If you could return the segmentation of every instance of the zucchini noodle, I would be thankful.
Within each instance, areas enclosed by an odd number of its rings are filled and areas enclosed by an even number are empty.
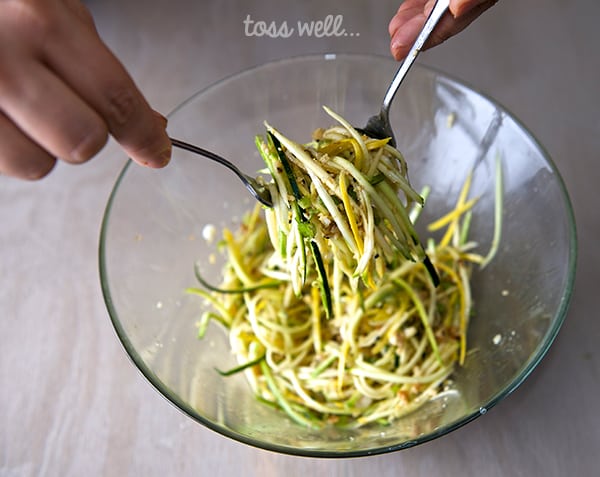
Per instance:
[[[229,371],[218,371],[224,376],[243,372],[257,398],[283,410],[293,421],[314,428],[331,425],[353,427],[390,422],[414,410],[443,390],[456,364],[463,364],[467,351],[466,334],[472,306],[469,280],[473,264],[488,264],[498,244],[484,257],[473,251],[476,244],[468,240],[468,229],[476,199],[469,199],[471,176],[467,178],[453,209],[429,226],[443,235],[438,243],[430,239],[424,250],[413,227],[424,201],[409,185],[404,157],[385,141],[362,136],[334,112],[325,109],[341,125],[315,131],[312,143],[301,145],[290,140],[268,124],[266,138],[257,138],[256,144],[273,178],[269,186],[275,206],[265,210],[258,205],[245,216],[238,231],[224,230],[220,248],[227,257],[219,287],[191,288],[187,291],[201,296],[211,307],[201,318],[198,329],[202,335],[211,319],[225,327],[239,366]],[[198,272],[201,283],[207,285]]]

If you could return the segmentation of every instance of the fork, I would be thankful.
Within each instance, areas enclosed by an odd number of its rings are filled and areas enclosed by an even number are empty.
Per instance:
[[[259,202],[268,207],[272,207],[273,204],[270,192],[266,186],[260,183],[254,178],[242,172],[239,168],[229,161],[215,153],[202,148],[174,138],[170,138],[172,145],[181,149],[197,154],[201,155],[218,163],[226,167],[236,174],[250,192]]]
[[[398,89],[432,31],[449,7],[449,0],[438,0],[434,6],[415,42],[393,78],[385,94],[382,104],[381,109],[379,113],[369,118],[364,128],[357,128],[358,131],[370,137],[377,139],[391,138],[390,143],[394,148],[396,144],[394,134],[389,119],[389,109],[393,99]]]
[[[357,128],[358,131],[370,137],[381,139],[391,137],[390,145],[397,146],[389,118],[389,108],[398,89],[432,31],[449,7],[449,0],[437,0],[430,14],[416,40],[391,82],[385,94],[379,114],[374,115],[368,119],[367,124],[364,128]],[[264,184],[260,184],[256,179],[242,172],[239,168],[229,161],[215,153],[177,139],[170,138],[173,146],[201,155],[226,167],[236,174],[253,196],[266,207],[273,207],[271,195],[268,189]]]

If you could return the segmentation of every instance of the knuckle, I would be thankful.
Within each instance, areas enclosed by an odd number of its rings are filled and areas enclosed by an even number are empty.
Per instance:
[[[121,128],[127,125],[135,116],[140,106],[140,101],[138,96],[132,87],[119,85],[110,89],[107,95],[108,99],[108,103],[107,120],[111,129],[116,128]]]

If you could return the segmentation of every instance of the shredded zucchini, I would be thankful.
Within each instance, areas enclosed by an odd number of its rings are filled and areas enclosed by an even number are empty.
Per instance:
[[[341,125],[316,131],[312,142],[303,145],[293,142],[268,124],[266,138],[257,138],[257,145],[274,179],[270,186],[275,205],[260,215],[261,206],[248,213],[238,231],[223,230],[226,259],[221,283],[205,292],[193,288],[189,291],[203,297],[212,309],[201,323],[203,336],[209,318],[226,326],[232,349],[241,365],[223,374],[244,373],[259,400],[278,407],[298,423],[315,428],[330,424],[348,427],[387,423],[414,410],[441,391],[456,365],[464,362],[467,348],[466,337],[472,304],[469,279],[473,263],[487,264],[497,249],[500,233],[496,230],[493,248],[485,258],[473,251],[473,243],[467,240],[471,213],[478,199],[469,197],[471,175],[467,178],[454,207],[430,226],[443,236],[437,244],[430,239],[426,254],[412,224],[422,210],[423,200],[409,185],[404,157],[384,141],[362,136],[341,117],[325,109]],[[497,165],[496,228],[501,224],[501,166]]]

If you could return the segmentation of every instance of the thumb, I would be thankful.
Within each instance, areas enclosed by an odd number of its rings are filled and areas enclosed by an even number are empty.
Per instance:
[[[155,110],[150,109],[151,114],[148,129],[148,134],[143,138],[143,142],[138,142],[133,148],[130,144],[121,144],[124,149],[134,161],[152,168],[160,168],[166,166],[170,161],[172,149],[171,141],[166,132],[167,120],[162,114]],[[137,144],[142,144],[140,148]]]

